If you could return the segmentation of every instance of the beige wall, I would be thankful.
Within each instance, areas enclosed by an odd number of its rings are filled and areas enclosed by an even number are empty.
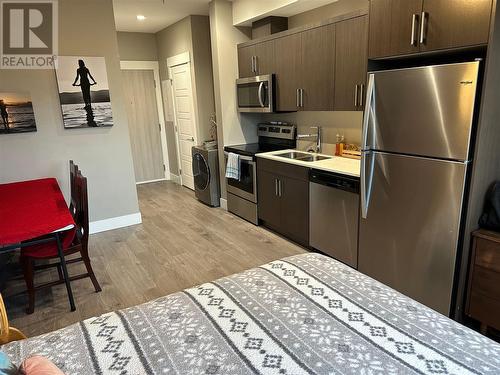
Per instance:
[[[160,73],[160,80],[168,80],[167,58],[189,51],[192,55],[191,30],[191,17],[186,17],[180,21],[156,33],[156,40]],[[179,170],[176,147],[174,123],[171,121],[166,121],[166,134],[168,150],[169,166],[170,172],[175,175],[179,175]],[[166,92],[162,95],[166,98]]]
[[[369,4],[369,0],[339,0],[339,1],[305,12],[289,17],[288,22],[289,28],[293,28],[313,23],[348,13],[359,10],[368,10]]]
[[[117,32],[117,37],[120,59],[123,61],[158,61],[158,55],[155,34],[149,33],[125,32]]]
[[[192,45],[191,22],[191,17],[186,17],[180,21],[156,33],[156,40],[158,53],[158,57],[160,65],[160,78],[163,80],[168,78],[167,65],[166,61],[168,57],[170,57],[189,51],[192,56]]]
[[[195,111],[199,124],[201,137],[200,142],[208,139],[209,118],[215,111],[212,68],[209,20],[207,16],[189,16],[155,34],[156,39],[161,80],[168,79],[167,59],[185,52],[189,52],[192,63],[191,70]],[[175,140],[174,122],[166,121],[166,134],[169,153],[169,165],[171,173],[178,175],[179,170]],[[166,93],[162,94],[166,97]]]
[[[252,20],[266,16],[271,14],[275,11],[287,6],[294,4],[297,0],[238,0],[233,2],[233,9],[232,11],[233,25],[250,25]]]
[[[59,0],[59,55],[104,56],[106,61],[114,122],[113,128],[76,129],[64,130],[54,71],[44,70],[0,70],[1,91],[27,91],[31,93],[38,131],[33,133],[4,135],[0,137],[0,183],[51,176],[57,178],[67,198],[69,187],[69,171],[68,162],[71,158],[80,166],[84,174],[88,177],[90,214],[91,221],[105,219],[139,212],[129,137],[128,125],[121,81],[118,50],[112,4],[112,0]],[[88,27],[90,21],[93,27]]]
[[[213,0],[210,4],[210,24],[214,78],[215,102],[218,126],[218,137],[221,180],[221,192],[222,198],[226,198],[226,189],[224,175],[225,168],[224,164],[223,145],[230,145],[257,142],[257,131],[256,124],[261,116],[249,115],[240,115],[237,110],[235,83],[238,76],[237,49],[237,44],[250,40],[247,27],[243,29],[232,26],[232,3],[226,0]]]

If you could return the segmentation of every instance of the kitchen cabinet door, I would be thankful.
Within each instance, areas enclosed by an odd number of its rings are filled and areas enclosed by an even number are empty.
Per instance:
[[[424,0],[370,0],[370,7],[369,34],[369,58],[377,58],[415,53],[419,52],[418,38],[419,34],[419,22]],[[444,2],[452,3],[449,0]]]
[[[335,104],[334,106],[336,111],[359,111],[363,109],[367,70],[367,58],[368,16],[363,16],[336,23],[335,79]]]
[[[258,216],[260,220],[264,221],[266,225],[275,230],[279,231],[281,222],[280,205],[280,200],[278,196],[278,177],[276,174],[257,168],[258,172],[257,176],[258,186],[257,194],[258,198]]]
[[[304,246],[309,246],[309,182],[285,177],[280,177],[281,183],[281,223],[282,233],[289,238]]]
[[[442,49],[447,49],[487,44],[489,35],[490,21],[492,9],[492,0],[424,0],[423,11],[426,19],[426,23],[423,30],[424,34],[424,39],[420,46],[420,51],[430,51]]]
[[[303,97],[302,110],[311,111],[333,111],[334,103],[335,44],[335,25],[331,24],[302,32],[302,81]]]
[[[275,61],[274,40],[270,40],[270,41],[259,43],[255,45],[255,50],[257,75],[265,75],[275,73]]]
[[[276,39],[275,42],[276,75],[277,111],[296,111],[299,109],[298,102],[298,90],[301,86],[302,79],[301,75],[302,69],[301,62],[302,54],[301,33],[298,33]]]
[[[252,70],[254,69],[252,59],[255,54],[255,45],[239,48],[238,49],[238,60],[239,78],[243,78],[255,76],[255,72]]]

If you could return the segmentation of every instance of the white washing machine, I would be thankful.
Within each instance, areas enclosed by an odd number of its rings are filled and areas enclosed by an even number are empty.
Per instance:
[[[195,194],[198,199],[204,203],[217,208],[220,204],[220,190],[219,173],[218,152],[217,148],[213,149],[208,149],[203,146],[194,146],[192,149],[192,162],[195,190]]]

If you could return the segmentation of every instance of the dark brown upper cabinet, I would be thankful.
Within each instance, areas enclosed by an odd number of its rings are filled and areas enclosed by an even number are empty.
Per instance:
[[[274,40],[273,40],[238,48],[238,59],[239,77],[243,78],[274,73],[275,60],[274,47]]]
[[[255,59],[256,75],[265,75],[269,74],[274,73],[275,67],[275,40],[270,40],[265,42],[259,43],[255,45]]]
[[[372,59],[448,49],[461,48],[487,44],[489,31],[492,6],[492,0],[370,0],[369,43],[369,58]]]
[[[312,111],[334,111],[334,94],[335,72],[335,24],[331,25],[320,27],[305,31],[301,33],[302,41],[302,55],[301,59],[302,63],[302,82],[299,87],[302,91],[301,94],[301,110]]]
[[[335,25],[331,24],[276,39],[275,44],[276,62],[275,69],[277,85],[277,111],[332,111],[334,107],[333,95],[334,87],[335,41]]]
[[[275,67],[276,81],[276,106],[278,111],[296,111],[300,109],[300,90],[302,82],[302,68],[301,63],[302,55],[301,51],[302,45],[301,33],[297,33],[280,38],[275,40],[275,59],[276,63]]]
[[[367,71],[368,25],[368,16],[362,16],[337,23],[335,35],[336,39],[335,48],[335,74],[334,97],[334,109],[338,111],[358,111],[363,110]]]
[[[423,11],[422,16],[424,19],[423,38],[420,34],[421,41],[420,46],[421,51],[431,51],[435,50],[465,47],[470,46],[485,45],[488,43],[492,5],[492,0],[425,0],[423,3]]]
[[[255,44],[250,46],[242,47],[238,48],[238,60],[239,78],[245,78],[255,76],[254,60],[255,52]]]

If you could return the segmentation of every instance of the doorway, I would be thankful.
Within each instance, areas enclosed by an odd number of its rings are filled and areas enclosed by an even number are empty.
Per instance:
[[[168,151],[165,138],[161,135],[165,134],[165,128],[159,81],[158,62],[143,62],[121,61],[123,83],[129,127],[130,138],[136,183],[140,184],[165,180],[170,178],[168,163]]]
[[[191,64],[189,58],[189,54],[183,54],[166,60],[169,68],[169,76],[172,81],[172,93],[174,104],[174,116],[177,142],[178,158],[181,181],[182,185],[194,190],[194,180],[192,166],[192,147],[197,144],[198,138],[196,130],[196,121],[194,107],[191,73]]]

